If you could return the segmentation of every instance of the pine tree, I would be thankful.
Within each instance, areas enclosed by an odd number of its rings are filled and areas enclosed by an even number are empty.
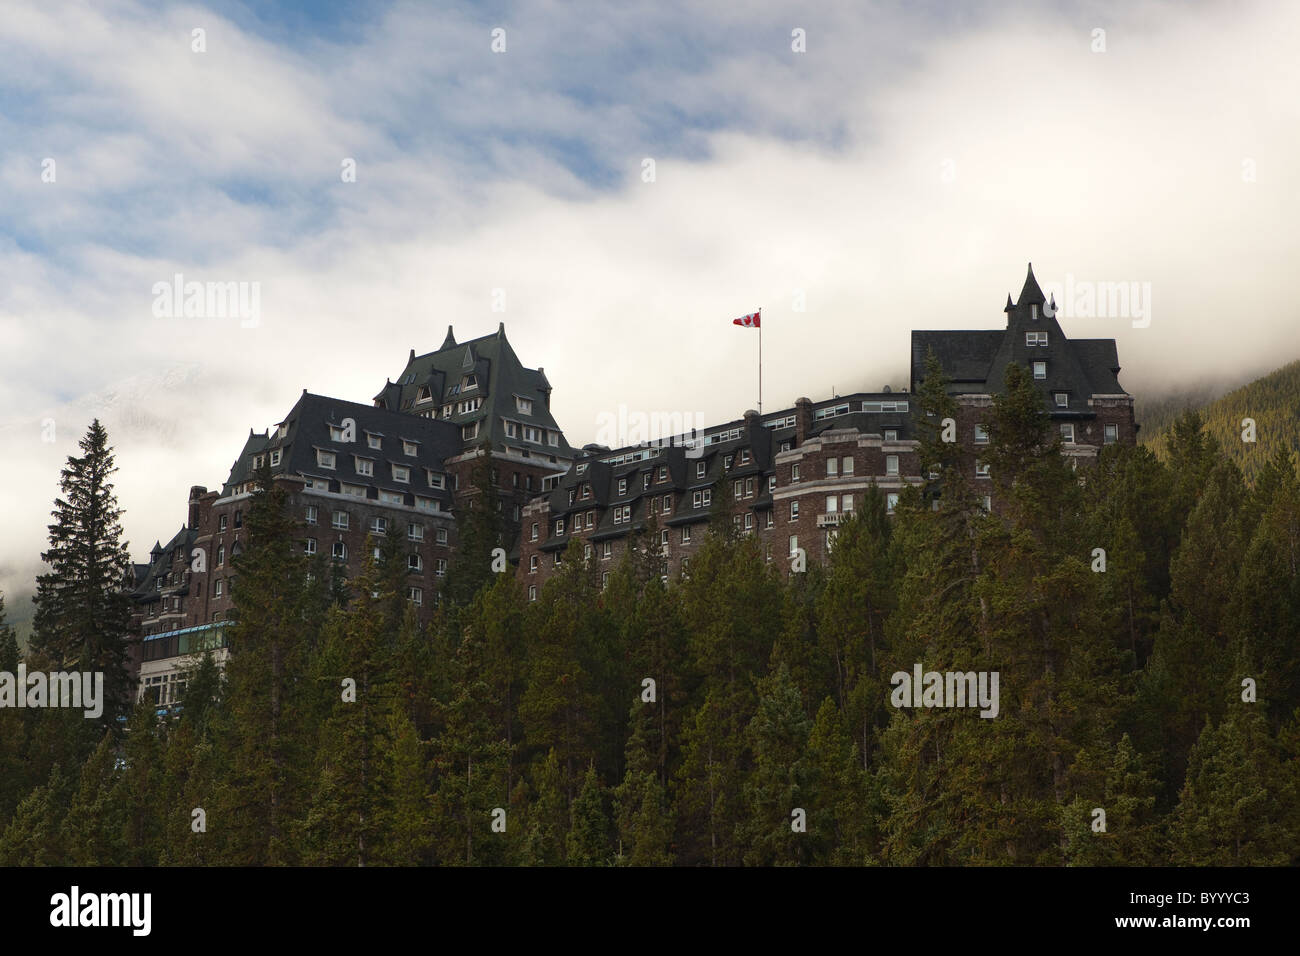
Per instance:
[[[753,768],[744,785],[745,817],[739,828],[739,838],[745,847],[744,862],[748,865],[793,865],[810,862],[812,853],[806,830],[808,805],[815,796],[810,787],[811,775],[807,760],[807,745],[812,723],[805,714],[798,690],[785,667],[781,666],[776,672],[760,681],[758,709],[745,734],[752,753]],[[803,831],[794,831],[795,815],[801,812]]]
[[[443,595],[452,605],[467,605],[477,592],[493,580],[494,550],[504,547],[505,530],[496,478],[496,470],[490,444],[484,441],[471,469],[469,487],[459,497],[456,511],[457,529],[457,549],[449,569]]]
[[[611,864],[614,856],[610,839],[611,825],[607,808],[607,794],[598,777],[594,765],[589,764],[577,797],[571,807],[572,824],[566,838],[566,863],[571,866],[602,866]]]
[[[308,718],[314,709],[313,696],[303,681],[313,627],[312,593],[305,580],[306,566],[301,556],[293,552],[297,526],[286,511],[286,491],[263,470],[246,520],[247,548],[233,561],[238,587],[232,586],[236,624],[226,669],[226,710],[229,722],[223,733],[223,746],[228,749],[231,772],[230,785],[220,791],[218,813],[209,812],[210,825],[219,825],[227,836],[228,863],[235,865],[282,865],[297,862],[299,845],[292,828],[302,811],[311,774]]]
[[[110,479],[117,469],[105,430],[96,418],[79,444],[82,456],[70,456],[60,478],[61,497],[55,499],[54,523],[49,526],[49,549],[40,555],[51,570],[37,577],[36,611],[29,655],[34,666],[104,673],[104,708],[96,729],[88,729],[85,736],[86,753],[104,729],[118,730],[118,718],[127,714],[132,698],[128,666],[132,629],[132,605],[128,590],[132,568],[127,545],[122,540],[121,512]]]

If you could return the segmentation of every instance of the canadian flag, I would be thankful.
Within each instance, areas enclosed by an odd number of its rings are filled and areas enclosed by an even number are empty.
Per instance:
[[[756,328],[760,327],[760,310],[733,320],[733,324],[748,328]]]

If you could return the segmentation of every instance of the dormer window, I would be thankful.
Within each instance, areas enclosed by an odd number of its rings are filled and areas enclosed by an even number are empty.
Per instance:
[[[345,442],[347,441],[345,429],[339,426],[334,426],[329,426],[330,436],[330,440],[336,442]]]
[[[336,465],[336,458],[335,453],[321,449],[317,449],[317,463],[319,467],[329,469],[335,469]]]
[[[896,429],[884,429],[884,441],[889,442],[893,442],[898,440],[898,433]]]
[[[1047,376],[1047,363],[1044,361],[1035,361],[1033,364],[1033,376],[1035,380],[1045,380]]]
[[[531,399],[516,396],[516,406],[518,413],[531,416],[532,412],[533,403]]]
[[[472,375],[469,375],[464,378],[462,385],[462,390],[466,391],[477,388],[477,383],[476,376]]]
[[[696,477],[701,478],[705,477],[706,471],[706,463],[702,461],[696,463]]]
[[[405,483],[410,483],[410,469],[406,466],[393,464],[392,471],[393,480]]]
[[[1045,331],[1028,331],[1026,334],[1026,345],[1029,347],[1046,347],[1048,344],[1048,333]]]
[[[1068,394],[1064,392],[1056,392],[1054,396],[1056,408],[1064,408],[1068,407],[1069,400],[1068,399]]]
[[[282,453],[281,450],[273,450],[270,454],[270,465],[273,467],[278,467],[281,462]]]
[[[373,460],[357,457],[355,460],[355,471],[358,476],[373,476]]]
[[[406,440],[403,440],[403,454],[407,456],[418,456],[418,443]]]
[[[369,448],[378,450],[382,448],[382,437],[379,435],[371,433],[367,433],[367,443]]]

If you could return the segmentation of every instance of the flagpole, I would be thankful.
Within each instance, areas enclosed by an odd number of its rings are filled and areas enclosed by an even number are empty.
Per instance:
[[[758,377],[759,394],[758,395],[758,411],[761,416],[762,412],[762,349],[761,345],[762,339],[761,314],[761,306],[758,311],[759,323],[759,354]]]

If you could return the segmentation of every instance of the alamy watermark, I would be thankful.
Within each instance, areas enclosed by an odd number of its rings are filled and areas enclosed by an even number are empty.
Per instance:
[[[890,699],[894,708],[937,707],[980,707],[980,718],[995,718],[999,712],[999,672],[923,672],[922,664],[916,663],[912,673],[897,671],[891,675],[890,683],[894,686]]]
[[[1041,284],[1042,291],[1048,296],[1048,303],[1044,307],[1044,313],[1048,316],[1058,315],[1067,318],[1112,318],[1131,319],[1133,328],[1148,328],[1151,321],[1152,284],[1148,282],[1130,281],[1104,281],[1078,280],[1068,272],[1064,284],[1050,282]]]
[[[238,318],[242,328],[257,328],[260,323],[260,281],[238,281],[214,282],[185,281],[183,274],[177,272],[171,282],[161,281],[152,284],[153,299],[152,314],[158,318]]]
[[[612,449],[641,445],[661,447],[676,446],[686,447],[686,458],[702,457],[705,444],[705,417],[703,412],[653,411],[629,410],[625,404],[620,404],[615,412],[605,411],[597,415],[596,443]]]
[[[0,708],[82,708],[87,719],[97,719],[103,714],[103,698],[104,672],[35,672],[28,675],[25,663],[18,663],[17,674],[0,670]]]

